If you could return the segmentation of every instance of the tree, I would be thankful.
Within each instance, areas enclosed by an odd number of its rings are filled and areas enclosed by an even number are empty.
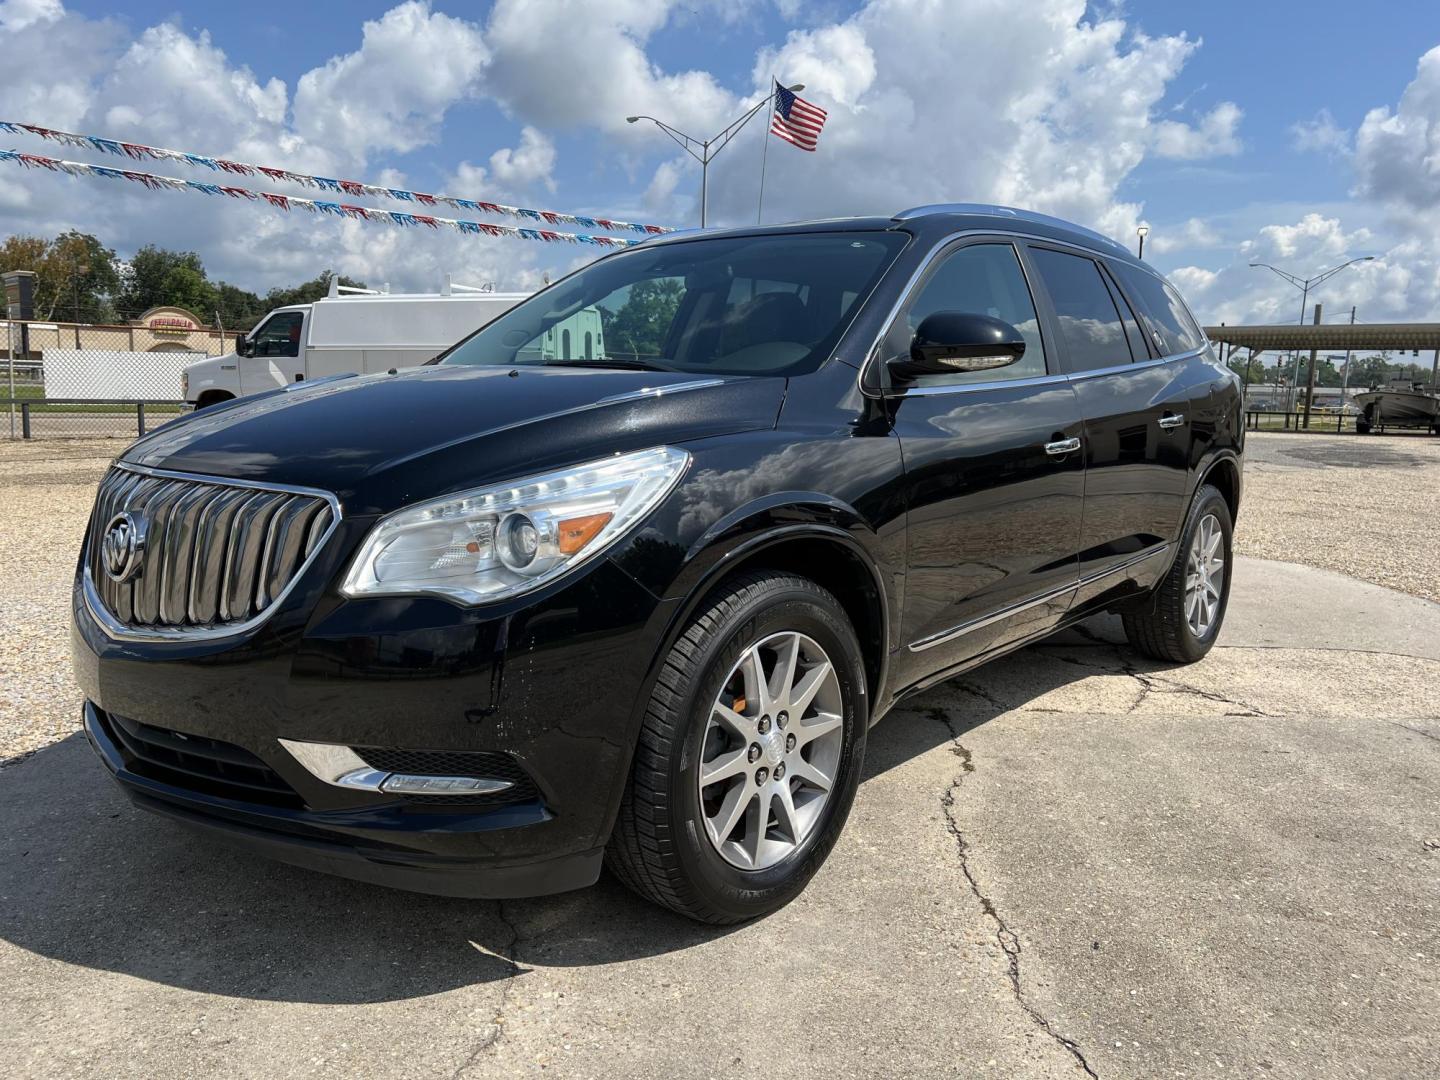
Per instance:
[[[199,256],[193,252],[178,252],[147,245],[138,250],[122,274],[123,286],[119,301],[122,316],[133,318],[153,307],[171,305],[186,307],[201,316],[213,308],[216,298],[214,287],[208,281]]]
[[[266,295],[267,311],[276,307],[307,303],[311,303],[328,295],[331,282],[335,275],[327,269],[314,279],[288,289],[276,288],[270,290]],[[354,288],[365,288],[364,283],[341,275],[338,284]]]
[[[120,288],[120,275],[114,252],[106,248],[94,236],[71,230],[51,240],[26,236],[11,236],[0,245],[0,270],[30,270],[36,273],[35,314],[42,319],[61,318],[79,322],[107,322],[115,319],[113,299]]]
[[[217,298],[215,314],[224,330],[250,330],[270,308],[265,299],[252,292],[221,281],[216,287]]]
[[[667,278],[638,282],[629,288],[627,300],[619,309],[613,311],[603,305],[599,306],[607,354],[615,358],[627,354],[635,358],[656,358],[661,355],[666,335],[672,323],[684,290],[683,282],[679,279]]]
[[[1242,359],[1238,352],[1233,353],[1228,361],[1228,366],[1241,380],[1243,385],[1255,385],[1265,382],[1265,370],[1263,360],[1263,354],[1255,355],[1245,352]]]

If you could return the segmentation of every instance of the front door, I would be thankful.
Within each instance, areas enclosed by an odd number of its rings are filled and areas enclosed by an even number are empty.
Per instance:
[[[1185,510],[1190,465],[1191,389],[1184,359],[1165,359],[1136,316],[1128,299],[1102,262],[1085,253],[1032,244],[1029,249],[1044,299],[1053,309],[1062,361],[1071,379],[1083,418],[1086,461],[1086,492],[1079,572],[1085,584],[1077,601],[1113,600],[1146,589],[1169,565],[1170,548]]]
[[[295,381],[304,374],[302,348],[305,314],[303,310],[282,310],[272,314],[248,336],[254,348],[249,358],[243,357],[238,361],[241,374],[242,393],[251,394],[277,388]]]
[[[895,673],[901,684],[912,682],[1054,625],[1065,612],[1076,581],[1084,480],[1080,414],[1073,391],[1050,357],[1018,251],[1010,241],[979,238],[960,241],[936,258],[881,340],[879,372],[904,458],[908,556],[901,645]],[[888,379],[883,361],[907,354],[915,329],[925,317],[940,310],[985,314],[1013,324],[1026,340],[1026,352],[1015,365],[990,371],[928,376],[900,384]]]

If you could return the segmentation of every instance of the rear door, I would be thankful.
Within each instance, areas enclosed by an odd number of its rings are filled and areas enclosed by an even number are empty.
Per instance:
[[[904,647],[895,663],[898,681],[907,684],[1054,625],[1065,612],[1076,583],[1084,477],[1079,410],[1070,384],[1056,366],[1040,323],[1017,247],[1007,239],[968,237],[935,258],[899,310],[879,346],[877,370],[904,456],[908,565],[902,623]],[[938,310],[985,314],[1009,322],[1022,332],[1028,348],[1016,365],[990,371],[929,376],[899,384],[888,381],[884,361],[907,354],[918,323]]]
[[[1190,450],[1190,387],[1183,359],[1167,359],[1149,345],[1149,336],[1103,262],[1084,252],[1033,242],[1029,253],[1057,328],[1062,362],[1076,395],[1084,426],[1086,478],[1085,505],[1079,551],[1079,575],[1084,584],[1076,602],[1085,603],[1102,596],[1115,599],[1148,586],[1168,564],[1169,545],[1178,531],[1188,489]]]

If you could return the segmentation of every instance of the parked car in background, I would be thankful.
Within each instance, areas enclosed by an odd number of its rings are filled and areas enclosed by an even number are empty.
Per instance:
[[[296,382],[339,374],[380,372],[422,364],[527,297],[529,293],[496,293],[456,286],[436,294],[391,294],[343,286],[332,280],[330,295],[310,304],[300,304],[274,309],[238,343],[236,353],[200,360],[186,366],[182,377],[183,397],[198,409]]]
[[[994,207],[928,206],[892,216],[665,237],[598,260],[507,311],[429,366],[304,386],[219,406],[169,424],[124,452],[101,483],[75,585],[73,648],[87,734],[105,765],[138,804],[256,853],[372,882],[457,896],[520,896],[588,886],[606,861],[633,890],[689,917],[722,924],[765,914],[797,895],[835,844],[857,790],[871,726],[909,696],[1096,613],[1118,611],[1133,649],[1170,663],[1197,661],[1213,646],[1226,612],[1244,433],[1239,382],[1216,358],[1174,287],[1106,237],[1040,215]],[[552,331],[596,311],[606,333],[591,355],[555,355]]]

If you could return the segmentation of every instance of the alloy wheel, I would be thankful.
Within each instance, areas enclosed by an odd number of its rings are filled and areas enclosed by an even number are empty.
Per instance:
[[[1215,514],[1207,514],[1201,520],[1195,532],[1188,556],[1186,574],[1185,615],[1188,626],[1196,639],[1203,639],[1215,624],[1223,591],[1225,568],[1222,527]]]
[[[789,631],[771,635],[747,648],[727,676],[707,718],[698,771],[699,793],[707,837],[718,854],[741,870],[763,870],[783,860],[802,845],[818,824],[835,784],[844,737],[842,692],[834,666],[821,646],[807,635]]]

